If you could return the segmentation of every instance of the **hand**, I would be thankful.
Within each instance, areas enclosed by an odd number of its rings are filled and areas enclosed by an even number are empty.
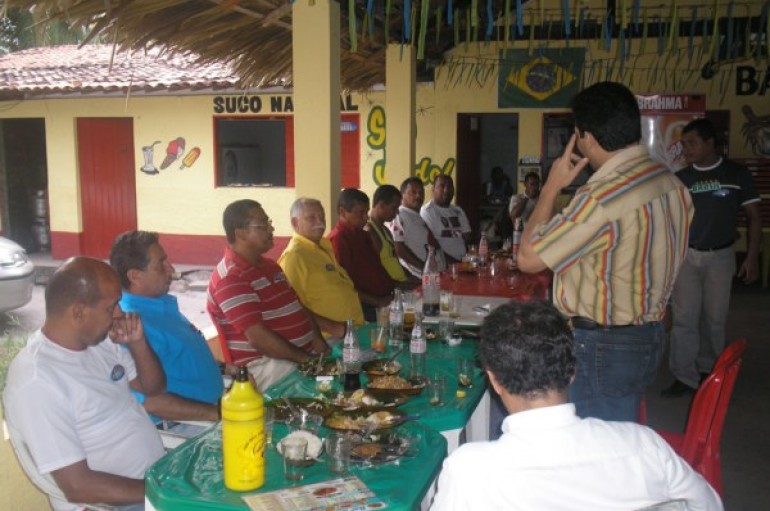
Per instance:
[[[311,353],[316,354],[322,354],[327,357],[331,352],[330,348],[324,339],[320,336],[316,336],[313,340],[311,344]]]
[[[747,256],[737,273],[737,277],[742,279],[744,283],[749,284],[757,280],[759,276],[759,266],[757,257],[749,257]]]
[[[557,187],[559,191],[568,186],[572,183],[580,172],[585,168],[588,163],[588,158],[579,156],[573,153],[577,138],[577,134],[573,134],[568,142],[562,155],[554,161],[550,169],[548,177],[544,187]]]
[[[144,340],[143,328],[141,320],[138,314],[134,313],[125,313],[122,317],[114,319],[111,328],[109,332],[109,336],[114,343],[127,345]]]

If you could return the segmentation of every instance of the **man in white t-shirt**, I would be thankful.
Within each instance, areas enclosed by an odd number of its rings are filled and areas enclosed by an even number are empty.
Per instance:
[[[668,500],[685,499],[690,511],[721,511],[723,507],[719,497],[710,485],[673,451],[666,441],[649,428],[630,422],[612,422],[576,416],[574,405],[567,402],[567,389],[574,376],[576,364],[573,335],[567,320],[548,302],[511,302],[496,309],[485,319],[481,331],[480,356],[490,382],[510,414],[503,423],[503,435],[496,441],[467,443],[453,452],[444,463],[431,511],[502,511],[537,510],[560,511],[610,511],[639,509]]]
[[[466,244],[471,240],[471,228],[465,212],[458,206],[452,206],[451,202],[454,196],[454,184],[450,175],[438,174],[433,180],[432,200],[422,207],[420,214],[439,243],[447,259],[448,263],[460,261],[466,252]]]
[[[124,314],[118,304],[122,290],[117,274],[107,264],[94,259],[79,257],[67,261],[52,276],[46,289],[46,318],[43,327],[32,335],[26,345],[11,364],[4,393],[5,418],[12,433],[25,444],[40,474],[50,474],[67,500],[51,496],[51,504],[56,511],[83,509],[72,503],[103,504],[141,509],[144,501],[144,472],[165,453],[157,430],[128,388],[152,397],[165,391],[165,377],[156,357],[145,338],[140,318],[133,314]]]

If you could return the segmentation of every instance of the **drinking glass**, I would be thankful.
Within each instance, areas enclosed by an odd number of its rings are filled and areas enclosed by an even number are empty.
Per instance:
[[[371,349],[376,352],[382,353],[386,351],[386,346],[387,332],[386,327],[376,327],[370,330],[370,341]]]
[[[343,433],[333,433],[326,437],[326,450],[327,466],[330,472],[334,474],[344,474],[348,471],[350,458],[351,442],[349,437]]]
[[[264,433],[265,443],[267,447],[272,447],[272,437],[273,427],[275,420],[275,408],[271,407],[264,407]]]
[[[473,386],[473,360],[466,358],[459,358],[457,361],[457,373],[459,386],[469,388]]]
[[[303,438],[285,438],[281,443],[281,453],[283,458],[285,478],[290,481],[298,481],[302,480],[304,476],[303,467],[305,463],[308,441]]]
[[[443,406],[445,397],[446,387],[446,377],[442,375],[436,375],[429,381],[429,403],[433,406]]]
[[[439,321],[439,339],[448,339],[453,336],[454,330],[454,320],[447,318],[441,318]]]
[[[442,290],[440,293],[440,308],[441,312],[449,312],[451,305],[451,301],[453,296],[453,292],[448,290]]]
[[[452,297],[449,314],[450,318],[456,318],[460,317],[460,313],[462,305],[462,298],[457,295],[453,295]]]

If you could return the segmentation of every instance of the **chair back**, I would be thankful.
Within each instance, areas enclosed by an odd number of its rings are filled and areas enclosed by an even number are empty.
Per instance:
[[[704,476],[715,489],[721,493],[720,443],[727,409],[740,367],[743,353],[747,345],[747,340],[741,339],[729,344],[718,359],[712,372],[697,391],[693,400],[679,453],[691,466]]]
[[[51,474],[41,474],[37,469],[27,445],[24,441],[22,435],[16,430],[6,421],[7,428],[11,445],[16,455],[22,469],[36,487],[51,499],[59,500],[64,502],[68,501],[62,490],[59,488]],[[115,511],[116,508],[103,505],[81,504],[72,503],[89,511]]]

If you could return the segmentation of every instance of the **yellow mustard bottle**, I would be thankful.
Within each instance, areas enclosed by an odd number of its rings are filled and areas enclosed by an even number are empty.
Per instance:
[[[224,483],[227,488],[236,491],[247,491],[262,487],[265,479],[264,399],[250,381],[247,368],[241,367],[231,388],[223,397],[221,402],[222,412],[222,436]]]

